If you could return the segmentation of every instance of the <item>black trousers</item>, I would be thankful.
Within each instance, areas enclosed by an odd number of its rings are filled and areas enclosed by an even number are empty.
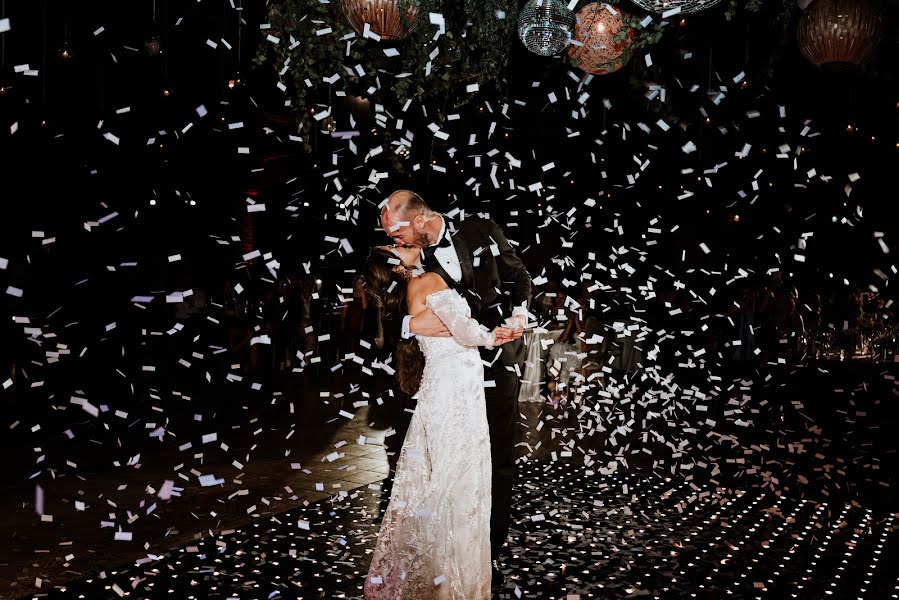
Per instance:
[[[490,527],[491,557],[496,560],[508,535],[511,517],[512,492],[516,474],[516,445],[519,435],[517,420],[519,413],[518,398],[520,386],[520,378],[497,361],[492,367],[485,369],[485,381],[495,381],[495,387],[485,387],[486,409],[490,438],[492,466],[492,494]]]

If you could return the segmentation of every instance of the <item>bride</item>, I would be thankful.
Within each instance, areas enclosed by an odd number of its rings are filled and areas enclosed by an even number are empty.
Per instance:
[[[498,346],[519,337],[512,329],[498,327],[491,332],[470,318],[469,304],[435,272],[416,276],[408,265],[417,264],[420,248],[380,246],[371,250],[365,268],[366,290],[387,317],[395,318],[431,309],[445,324],[452,337],[419,337],[400,343],[395,353],[399,386],[418,401],[399,457],[390,500],[381,525],[364,588],[365,598],[372,600],[489,600],[491,581],[490,540],[491,473],[489,435],[485,408],[483,368],[477,346]]]

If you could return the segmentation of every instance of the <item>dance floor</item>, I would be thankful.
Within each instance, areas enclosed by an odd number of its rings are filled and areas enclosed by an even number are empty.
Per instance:
[[[603,476],[581,465],[532,460],[521,468],[513,514],[514,522],[502,568],[507,582],[493,593],[495,598],[573,599],[584,598],[896,598],[899,593],[899,535],[896,516],[852,503],[797,500],[768,491],[703,488],[684,481],[625,473]],[[364,485],[311,504],[208,537],[165,554],[144,559],[27,596],[58,598],[359,598],[380,516],[389,494],[386,482]]]

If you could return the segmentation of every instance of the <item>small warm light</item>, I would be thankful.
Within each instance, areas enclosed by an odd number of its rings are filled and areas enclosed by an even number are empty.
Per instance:
[[[154,56],[161,54],[161,44],[159,38],[154,36],[145,41],[145,50],[149,55]]]
[[[156,205],[156,201],[155,199],[151,199],[149,202],[149,203],[151,206],[155,206]]]
[[[739,214],[735,214],[734,217],[734,222],[740,222],[741,218]]]
[[[848,127],[846,128],[847,132],[852,133],[854,130],[854,128],[851,124],[846,126]]]
[[[875,142],[876,141],[875,136],[871,136],[870,140],[873,142]]]
[[[710,124],[711,122],[710,118],[707,117],[705,120],[706,125],[707,124]]]
[[[169,97],[171,94],[170,90],[166,89],[164,89],[163,92],[163,96],[165,97]]]
[[[681,19],[679,22],[679,26],[681,27],[685,27],[686,25],[686,19]]]
[[[68,60],[71,56],[70,51],[69,53],[68,49],[63,49],[60,53],[60,58],[64,60]]]
[[[746,88],[749,86],[749,81],[744,79],[741,83],[741,87],[745,89]]]

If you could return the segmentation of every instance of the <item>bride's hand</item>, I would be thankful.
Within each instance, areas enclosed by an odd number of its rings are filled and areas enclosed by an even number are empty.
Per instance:
[[[493,347],[497,347],[522,336],[514,330],[506,327],[498,326],[492,331],[493,337]]]

